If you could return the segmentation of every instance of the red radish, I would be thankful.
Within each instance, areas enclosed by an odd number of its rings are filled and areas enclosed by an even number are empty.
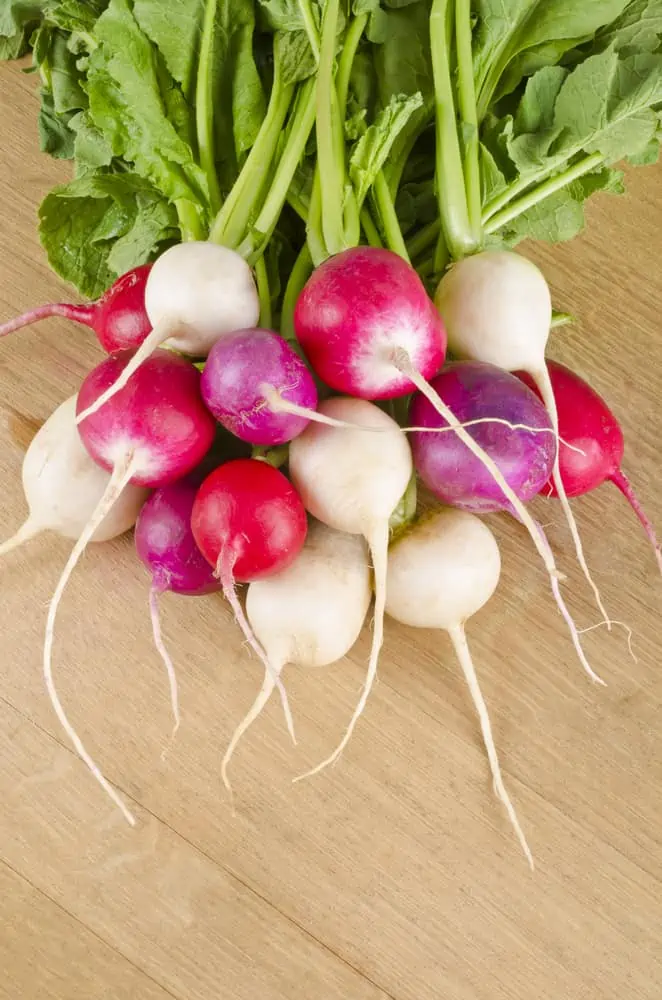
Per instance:
[[[551,293],[543,274],[532,262],[512,251],[494,250],[471,255],[453,265],[442,278],[435,293],[435,302],[446,324],[450,349],[458,359],[489,363],[513,372],[520,369],[527,371],[538,387],[555,429],[558,434],[558,418],[555,401],[545,362],[545,352],[552,321]],[[578,561],[593,591],[597,604],[609,628],[611,623],[586,562],[578,529],[561,480],[558,446],[553,476],[573,540]]]
[[[180,353],[196,358],[206,357],[214,343],[223,335],[236,330],[255,326],[259,316],[259,299],[256,284],[250,266],[234,251],[210,242],[191,241],[173,246],[160,256],[151,268],[145,288],[145,309],[153,329],[113,384],[109,385],[78,417],[79,421],[106,404],[126,383],[136,369],[162,344]]]
[[[319,411],[337,420],[357,426],[352,429],[332,427],[312,423],[289,445],[289,471],[307,509],[317,520],[339,531],[363,536],[368,543],[374,567],[375,607],[373,641],[363,690],[344,737],[334,753],[308,774],[314,774],[336,759],[347,744],[364,709],[377,673],[379,654],[382,645],[387,555],[390,519],[409,487],[413,469],[412,456],[408,441],[395,421],[375,405],[363,400],[340,397],[323,401]],[[379,429],[380,433],[367,433],[365,428]]]
[[[561,479],[568,497],[577,497],[590,492],[607,481],[612,482],[624,496],[636,514],[654,550],[659,568],[662,573],[662,551],[653,527],[621,466],[624,454],[624,439],[619,423],[601,396],[574,372],[560,363],[548,361],[547,367],[558,411],[559,433],[564,441],[575,447],[571,449],[562,447],[559,454],[559,467]],[[554,481],[550,480],[543,491],[549,496],[559,496]],[[537,389],[530,375],[518,371],[518,375],[527,385]]]
[[[119,277],[97,301],[82,305],[63,303],[48,304],[32,310],[0,326],[0,337],[50,317],[61,317],[85,325],[93,330],[104,350],[109,353],[140,346],[152,329],[145,307],[145,289],[152,264],[144,264]]]
[[[249,644],[267,670],[271,671],[265,652],[257,641],[247,620],[236,592],[236,583],[249,583],[282,571],[292,563],[303,547],[307,531],[306,512],[297,491],[280,471],[266,462],[255,459],[236,459],[223,464],[206,478],[200,487],[193,506],[191,521],[193,535],[199,548],[216,573],[224,593]],[[276,678],[290,732],[294,740],[292,721],[282,681]]]
[[[57,610],[68,580],[94,534],[112,509],[127,484],[155,487],[177,480],[192,471],[201,461],[213,443],[216,425],[199,395],[200,374],[193,364],[167,351],[157,351],[136,373],[124,390],[117,394],[104,410],[86,419],[80,427],[80,436],[88,452],[102,467],[112,472],[106,488],[74,547],[56,587],[48,609],[44,646],[44,677],[56,714],[80,756],[107,793],[133,826],[136,820],[94,762],[67,718],[54,685],[52,673],[52,651]],[[78,396],[78,410],[88,406],[115,380],[133,357],[132,352],[124,352],[106,359],[86,377]]]
[[[149,604],[155,645],[165,665],[169,679],[174,723],[173,736],[179,726],[180,718],[176,677],[173,663],[162,639],[158,606],[159,597],[166,592],[189,596],[203,596],[220,590],[220,584],[207,561],[197,546],[191,530],[191,515],[195,498],[200,484],[197,478],[189,477],[156,490],[141,510],[135,525],[135,543],[138,556],[151,574],[152,582],[149,598]]]

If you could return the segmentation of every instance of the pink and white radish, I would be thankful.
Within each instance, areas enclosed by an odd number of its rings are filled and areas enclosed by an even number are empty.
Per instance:
[[[331,756],[310,773],[315,773],[336,759],[345,747],[364,708],[377,672],[379,653],[382,645],[387,551],[389,539],[389,519],[408,488],[413,470],[411,450],[405,436],[396,422],[375,405],[364,400],[338,397],[324,401],[319,408],[322,414],[350,424],[379,429],[381,433],[368,433],[363,429],[339,428],[310,423],[304,432],[291,443],[289,453],[290,474],[307,510],[319,521],[339,531],[362,536],[367,540],[373,562],[375,583],[375,611],[373,640],[364,688],[343,740]]]
[[[552,307],[550,290],[542,273],[532,262],[512,251],[492,250],[467,257],[452,266],[441,279],[435,294],[435,302],[446,326],[449,346],[455,358],[485,362],[512,372],[520,369],[528,373],[536,384],[557,432],[559,428],[557,409],[545,361],[545,352],[552,322]],[[560,475],[558,446],[553,477],[573,539],[578,559],[586,578],[593,590],[597,604],[606,622],[611,623],[586,562],[578,529]]]
[[[259,298],[253,274],[245,260],[232,250],[210,242],[191,241],[173,246],[160,256],[152,266],[145,288],[145,310],[153,328],[115,383],[111,385],[84,411],[79,414],[79,422],[103,406],[123,387],[134,372],[158,347],[165,345],[173,350],[194,358],[204,358],[218,339],[229,332],[255,326],[259,316]]]
[[[298,555],[304,544],[307,531],[306,512],[297,491],[283,474],[267,462],[255,459],[236,459],[223,464],[206,478],[199,489],[192,509],[191,526],[196,543],[220,581],[222,589],[250,646],[266,668],[270,669],[268,661],[247,620],[236,591],[236,583],[250,583],[286,569]],[[279,678],[275,678],[283,704],[289,731],[294,741],[293,725],[285,690]]]
[[[266,669],[262,686],[251,708],[234,732],[223,761],[222,772],[225,785],[229,788],[227,773],[228,764],[242,736],[264,709],[285,666],[290,664],[306,668],[321,668],[336,662],[348,653],[358,638],[371,601],[371,586],[367,547],[363,538],[337,531],[314,520],[310,525],[304,547],[291,565],[277,574],[249,584],[246,598],[246,612],[250,625],[266,656],[270,669]]]
[[[173,736],[180,724],[179,701],[175,669],[162,637],[158,604],[160,596],[168,592],[188,596],[203,596],[220,590],[220,585],[211,567],[198,548],[191,529],[191,517],[194,501],[200,484],[198,479],[192,476],[156,490],[141,510],[135,525],[135,543],[138,556],[151,575],[149,605],[155,646],[163,661],[169,680],[174,725]]]
[[[111,353],[140,346],[153,329],[145,309],[145,289],[152,264],[145,264],[137,267],[118,278],[98,301],[82,305],[55,303],[39,307],[0,325],[0,337],[50,317],[60,317],[87,326],[93,330],[106,353]]]
[[[38,431],[29,446],[23,461],[22,478],[24,492],[29,510],[28,517],[15,534],[0,546],[1,556],[44,531],[52,531],[66,538],[77,539],[85,527],[108,486],[110,475],[95,462],[83,446],[76,423],[76,396],[72,396],[60,405]],[[116,503],[93,533],[89,541],[101,542],[117,537],[132,528],[149,492],[145,487],[127,484],[117,499]]]
[[[144,487],[157,487],[181,478],[193,470],[201,461],[211,446],[215,436],[215,422],[202,401],[199,388],[200,374],[193,364],[168,351],[158,351],[141,366],[124,389],[113,398],[103,410],[87,418],[78,428],[86,450],[101,467],[112,473],[94,511],[81,532],[58,582],[49,606],[45,635],[43,660],[46,685],[57,716],[79,754],[100,784],[133,826],[136,820],[94,762],[65,714],[53,682],[52,655],[57,609],[70,576],[92,537],[112,510],[128,484]],[[124,352],[106,359],[87,376],[79,392],[77,402],[78,413],[92,404],[110,385],[114,384],[133,356],[131,352]]]
[[[561,450],[559,457],[560,476],[568,498],[582,496],[606,482],[612,482],[625,497],[638,518],[655,553],[660,572],[662,572],[662,550],[654,529],[631,484],[621,467],[624,455],[624,440],[622,430],[616,418],[603,398],[575,373],[560,363],[548,361],[547,368],[557,407],[560,436],[574,448]],[[552,479],[543,490],[546,495],[559,496],[555,483]],[[529,386],[536,388],[528,373],[517,372],[518,376]]]
[[[453,509],[440,509],[416,524],[391,546],[388,559],[386,613],[403,624],[419,628],[441,629],[448,632],[459,660],[477,712],[497,794],[503,803],[529,863],[533,869],[533,858],[503,781],[486,706],[480,689],[465,633],[465,622],[486,604],[498,585],[501,567],[499,548],[491,531],[479,518],[467,512]]]

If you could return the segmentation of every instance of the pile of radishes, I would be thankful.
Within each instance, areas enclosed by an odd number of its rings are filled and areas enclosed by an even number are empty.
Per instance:
[[[134,526],[137,553],[151,575],[149,603],[156,644],[168,671],[175,727],[180,724],[175,669],[161,637],[157,598],[166,590],[191,597],[221,590],[265,673],[253,706],[234,733],[222,764],[223,779],[236,744],[277,687],[293,739],[295,734],[282,676],[285,666],[325,667],[349,653],[363,626],[374,594],[373,638],[363,691],[339,746],[315,771],[339,757],[365,707],[378,667],[385,614],[411,626],[448,631],[477,710],[497,792],[532,865],[532,857],[503,783],[486,710],[466,640],[464,623],[492,597],[501,573],[497,541],[479,515],[501,510],[520,520],[547,569],[553,593],[585,669],[595,679],[562,596],[560,575],[547,538],[525,505],[541,492],[561,497],[579,560],[595,591],[602,618],[610,623],[590,576],[568,500],[611,480],[624,493],[642,522],[662,569],[662,556],[653,531],[621,469],[623,435],[607,406],[576,374],[544,359],[553,314],[548,286],[536,266],[511,251],[482,252],[454,264],[440,281],[433,304],[413,267],[389,250],[356,246],[328,259],[312,274],[295,304],[294,328],[299,350],[274,331],[259,328],[259,298],[252,270],[239,254],[210,242],[190,242],[170,248],[154,263],[122,277],[96,305],[43,307],[0,328],[2,334],[54,314],[90,325],[108,356],[37,433],[25,457],[22,478],[30,516],[1,550],[5,552],[45,529],[76,540],[49,607],[44,642],[44,674],[54,709],[80,755],[131,824],[135,819],[95,764],[68,720],[53,684],[52,656],[57,610],[65,585],[88,543],[114,538]],[[444,505],[426,516],[393,520],[416,475]],[[219,425],[246,445],[248,457],[224,460],[217,447]],[[404,398],[409,406],[405,427],[395,422],[388,401]],[[248,584],[243,604],[236,585]],[[445,365],[447,342],[454,360]]]

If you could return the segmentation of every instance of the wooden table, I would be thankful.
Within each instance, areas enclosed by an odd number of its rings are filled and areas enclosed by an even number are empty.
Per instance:
[[[70,715],[106,773],[137,810],[139,825],[129,829],[76,758],[53,715],[40,674],[45,606],[71,545],[45,536],[4,560],[0,710],[0,997],[17,1000],[385,1000],[658,1000],[662,993],[662,771],[660,641],[661,580],[642,533],[616,490],[606,487],[575,504],[589,559],[612,614],[633,627],[637,663],[629,658],[625,630],[588,632],[584,647],[609,686],[598,690],[584,676],[547,589],[545,575],[521,531],[501,517],[490,521],[502,545],[504,572],[499,592],[468,629],[508,785],[537,860],[532,877],[492,789],[477,724],[446,636],[399,628],[389,621],[378,686],[340,766],[293,788],[290,778],[328,753],[344,729],[363,677],[369,642],[367,629],[348,661],[320,674],[285,673],[301,740],[297,751],[288,744],[276,698],[240,749],[233,766],[238,813],[233,817],[220,782],[220,758],[233,727],[252,699],[261,676],[220,598],[163,601],[164,628],[179,668],[184,724],[165,762],[160,757],[171,726],[164,675],[149,636],[146,578],[128,538],[87,551],[62,604],[55,656],[57,683]],[[588,234],[567,247],[529,249],[549,277],[557,306],[577,313],[578,323],[555,333],[551,353],[577,368],[609,399],[627,433],[626,465],[653,517],[662,525],[658,443],[662,438],[662,171],[648,167],[632,175],[627,198],[601,197],[590,207]],[[36,151],[34,79],[6,67],[0,70],[1,152],[0,316],[70,293],[50,273],[36,236],[37,200],[68,171]],[[2,535],[10,534],[26,514],[20,481],[21,456],[32,429],[75,389],[100,352],[88,332],[54,320],[0,344]],[[555,502],[538,503],[537,510],[570,577],[569,600],[578,621],[587,626],[598,620],[587,588],[574,570],[571,548]]]

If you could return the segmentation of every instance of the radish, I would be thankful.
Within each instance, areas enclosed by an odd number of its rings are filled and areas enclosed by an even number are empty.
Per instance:
[[[0,546],[0,555],[7,553],[43,531],[53,531],[66,538],[76,539],[83,530],[108,486],[109,474],[95,463],[83,446],[76,423],[76,395],[62,403],[36,433],[29,446],[24,458],[22,472],[23,487],[30,514],[17,532]],[[117,537],[132,527],[149,493],[144,487],[127,484],[114,506],[96,529],[89,541],[102,542]]]
[[[420,521],[391,546],[388,560],[386,612],[399,622],[412,627],[440,629],[448,632],[459,660],[477,712],[497,794],[503,803],[532,870],[534,866],[530,850],[503,782],[487,710],[478,682],[465,634],[465,622],[486,604],[496,589],[500,576],[501,562],[497,542],[488,527],[475,516],[465,511],[441,509]]]
[[[556,451],[555,434],[548,412],[535,394],[514,375],[493,365],[477,362],[457,362],[447,366],[430,384],[433,391],[465,427],[477,421],[470,434],[494,463],[519,500],[519,507],[527,513],[524,520],[479,458],[475,457],[455,434],[413,432],[410,439],[416,468],[426,486],[444,503],[477,514],[505,510],[523,522],[537,548],[542,545],[552,563],[553,556],[542,528],[522,506],[535,497],[552,472]],[[412,397],[409,416],[413,424],[428,429],[451,430],[437,408],[422,392]],[[557,576],[552,575],[551,586],[557,605],[569,629],[573,643],[583,667],[594,681],[603,683],[590,666],[582,649],[577,629],[561,595]]]
[[[82,305],[60,303],[48,304],[32,310],[0,326],[0,337],[49,317],[61,317],[84,325],[92,329],[104,350],[109,353],[129,348],[137,348],[151,332],[152,326],[145,310],[145,289],[152,264],[146,264],[135,268],[117,279],[98,301]]]
[[[143,364],[128,384],[108,405],[103,412],[87,418],[79,428],[80,436],[87,451],[102,468],[112,472],[104,492],[78,539],[58,582],[49,606],[45,634],[43,662],[46,685],[57,716],[79,754],[97,780],[133,826],[136,820],[94,762],[67,718],[54,685],[52,673],[52,651],[57,610],[68,580],[89,542],[128,484],[154,488],[175,481],[192,471],[201,461],[211,446],[215,436],[215,423],[201,399],[199,388],[200,375],[193,364],[167,351],[158,351]],[[78,395],[77,406],[79,414],[112,384],[135,356],[127,351],[107,358],[87,376]]]
[[[262,686],[251,708],[234,732],[224,758],[222,768],[223,779],[228,790],[227,767],[242,736],[262,712],[284,667],[288,664],[309,668],[326,667],[347,654],[358,638],[371,600],[370,572],[365,542],[360,536],[338,532],[314,520],[309,529],[304,547],[291,565],[280,573],[249,584],[246,600],[246,612],[251,627],[264,650],[271,670],[266,670]]]
[[[577,497],[592,491],[606,481],[612,482],[624,496],[637,516],[655,553],[660,572],[662,572],[662,551],[653,526],[642,507],[629,480],[621,468],[624,454],[624,439],[619,423],[603,399],[586,382],[564,365],[548,360],[547,367],[558,410],[559,430],[564,439],[575,446],[573,450],[562,449],[559,456],[560,475],[567,497]],[[545,491],[549,496],[559,496],[554,482],[550,480]],[[528,385],[536,387],[528,373],[517,372],[518,376]]]
[[[309,773],[314,774],[336,759],[345,747],[364,708],[377,671],[379,653],[382,645],[387,551],[389,539],[389,519],[408,488],[413,470],[411,451],[405,436],[396,422],[375,405],[363,400],[338,397],[324,401],[320,406],[321,413],[342,421],[381,429],[381,433],[366,433],[364,429],[343,429],[310,423],[304,432],[291,442],[289,452],[290,474],[307,510],[319,521],[337,530],[362,536],[367,540],[373,562],[375,582],[375,621],[371,653],[363,691],[343,740],[331,756]]]
[[[191,524],[193,535],[200,550],[214,569],[223,591],[250,646],[266,668],[270,669],[265,653],[253,634],[236,592],[236,583],[248,583],[281,571],[291,564],[303,547],[307,531],[306,513],[297,491],[279,470],[259,459],[235,459],[222,465],[206,478],[199,489],[192,509]],[[293,725],[285,691],[280,679],[276,678],[291,736],[294,741]]]
[[[240,439],[255,445],[274,446],[286,443],[299,434],[307,425],[317,406],[318,396],[314,380],[305,364],[283,337],[269,330],[253,329],[232,333],[217,341],[210,351],[202,374],[201,391],[206,405],[220,423]]]
[[[558,432],[558,417],[555,400],[545,362],[545,352],[552,322],[552,307],[550,290],[542,273],[532,262],[512,251],[493,250],[467,257],[452,266],[441,279],[435,294],[435,303],[446,325],[449,347],[456,358],[494,364],[508,371],[524,370],[532,377],[549,412],[554,429]],[[611,623],[586,562],[578,529],[560,475],[558,446],[552,475],[573,539],[578,560],[586,578],[593,590],[598,607],[609,628]]]
[[[138,556],[151,574],[149,605],[155,645],[164,663],[169,680],[175,733],[180,724],[177,684],[174,666],[162,638],[158,605],[159,597],[167,592],[190,596],[203,596],[217,591],[221,588],[209,564],[196,545],[191,528],[191,515],[195,498],[200,484],[196,479],[190,477],[156,490],[141,510],[135,526],[135,543]]]
[[[123,388],[136,369],[161,345],[166,345],[176,351],[195,358],[206,357],[214,343],[223,335],[236,330],[256,326],[260,309],[257,287],[250,266],[234,251],[210,242],[191,241],[173,246],[160,256],[152,266],[145,288],[145,308],[153,329],[115,383],[111,385],[84,411],[79,414],[79,422],[106,404],[111,397]]]

